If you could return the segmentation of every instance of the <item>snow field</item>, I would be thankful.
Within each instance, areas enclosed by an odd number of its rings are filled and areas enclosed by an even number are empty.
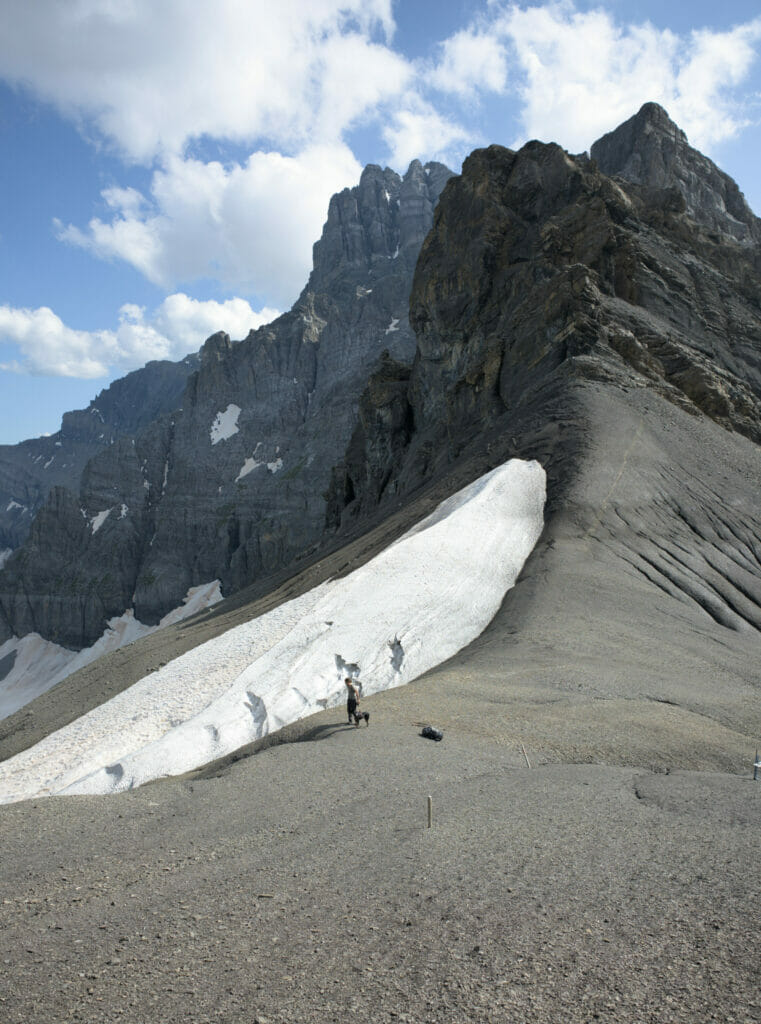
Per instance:
[[[304,716],[345,701],[344,676],[359,678],[365,695],[408,682],[451,656],[481,633],[498,609],[542,531],[546,476],[539,463],[511,460],[449,498],[434,513],[349,577],[330,582],[189,652],[25,752],[0,765],[0,801],[5,802],[51,794],[99,794],[126,790],[154,778],[186,772]]]
[[[219,580],[190,589],[182,605],[170,612],[155,626],[145,625],[135,618],[131,608],[121,616],[110,619],[104,633],[92,647],[75,652],[45,640],[34,632],[20,639],[13,637],[0,646],[0,664],[8,655],[16,654],[12,669],[0,681],[0,719],[8,716],[50,689],[69,675],[105,654],[124,646],[159,629],[182,620],[222,600]]]

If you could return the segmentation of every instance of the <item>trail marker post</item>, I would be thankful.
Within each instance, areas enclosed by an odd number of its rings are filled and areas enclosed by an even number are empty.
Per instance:
[[[433,815],[433,808],[432,797],[429,795],[427,799],[427,826],[429,829],[432,827]]]

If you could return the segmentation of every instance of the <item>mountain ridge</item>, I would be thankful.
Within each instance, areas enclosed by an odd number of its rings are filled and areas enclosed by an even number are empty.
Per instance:
[[[115,381],[95,397],[85,409],[64,413],[60,430],[49,436],[25,440],[15,445],[0,445],[0,551],[8,548],[8,555],[26,540],[33,519],[53,486],[75,487],[89,459],[119,437],[131,436],[159,416],[170,411],[178,404],[188,376],[198,365],[198,354],[192,354],[178,361],[153,361]]]
[[[591,157],[570,155],[556,145],[530,142],[517,153],[495,145],[472,153],[456,177],[441,165],[412,163],[404,179],[373,164],[364,169],[359,185],[333,196],[309,280],[292,310],[237,344],[221,333],[209,338],[200,352],[200,372],[191,376],[182,410],[156,421],[147,434],[115,444],[88,463],[79,498],[53,491],[24,551],[0,575],[0,606],[5,636],[34,629],[74,648],[93,641],[108,616],[132,607],[143,622],[157,621],[192,586],[219,575],[228,594],[319,552],[332,535],[347,536],[435,476],[489,430],[510,432],[513,451],[554,459],[544,423],[573,403],[574,380],[653,388],[671,402],[759,440],[759,252],[754,242],[759,224],[725,174],[694,149],[661,107],[647,103],[638,114],[593,145]],[[97,538],[79,526],[77,568],[72,577],[72,539],[78,514],[85,525],[107,514]],[[60,598],[51,593],[50,576],[68,581]],[[406,292],[413,271],[409,314],[416,341],[405,319]],[[550,501],[560,501],[564,485],[559,474]],[[258,494],[253,506],[245,490],[255,478]],[[97,548],[97,573],[85,568]],[[294,431],[308,432],[294,447]],[[55,572],[43,565],[43,547]]]
[[[516,153],[495,145],[473,153],[442,194],[434,227],[421,251],[411,292],[410,317],[419,343],[415,361],[390,390],[383,385],[395,372],[385,366],[363,397],[361,420],[342,465],[335,472],[330,500],[333,527],[362,516],[385,497],[394,502],[437,472],[489,426],[517,435],[521,447],[519,423],[532,418],[532,403],[542,410],[542,430],[553,416],[552,407],[575,381],[599,382],[616,388],[647,387],[695,415],[704,415],[758,443],[761,438],[761,295],[758,248],[738,241],[729,230],[718,239],[714,221],[695,220],[678,190],[606,176],[587,157],[572,157],[557,145],[531,142]],[[676,128],[662,110],[657,119],[666,135]],[[652,144],[652,130],[643,133],[646,146]],[[644,123],[651,128],[652,108]]]

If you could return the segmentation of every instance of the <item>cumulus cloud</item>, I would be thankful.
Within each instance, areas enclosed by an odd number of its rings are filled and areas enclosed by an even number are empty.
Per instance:
[[[735,135],[746,122],[737,112],[741,104],[733,89],[747,76],[761,38],[761,17],[726,31],[700,30],[681,36],[648,23],[621,25],[605,10],[582,12],[569,3],[521,8],[511,6],[500,11],[491,28],[507,48],[518,73],[518,86],[523,103],[523,137],[558,141],[574,152],[585,149],[598,137],[627,118],[649,99],[660,102],[687,133],[693,145],[708,150],[719,142]]]
[[[173,157],[153,175],[150,196],[144,197],[132,190],[110,189],[102,194],[113,213],[111,220],[92,219],[86,229],[58,224],[58,237],[104,257],[125,259],[155,284],[169,288],[204,277],[217,279],[227,288],[250,294],[264,294],[281,307],[291,303],[304,285],[311,266],[311,243],[319,237],[332,192],[357,183],[362,168],[346,145],[316,145],[291,158],[276,152],[256,152],[241,166]]]
[[[280,145],[302,147],[313,135],[315,123],[322,129],[330,121],[337,135],[368,106],[404,87],[407,62],[384,44],[393,31],[391,0],[280,0],[279,4],[218,0],[213,4],[194,4],[190,13],[185,0],[132,0],[128,3],[105,3],[95,0],[62,3],[58,0],[9,0],[3,6],[3,32],[0,38],[0,76],[29,88],[66,114],[81,118],[133,160],[146,162],[161,154],[181,152],[188,140],[205,136],[247,142],[263,136]],[[360,65],[362,81],[352,73]]]
[[[0,306],[0,341],[9,342],[19,349],[20,358],[14,362],[0,364],[0,370],[55,376],[94,378],[106,376],[114,370],[126,371],[143,365],[153,359],[178,359],[197,349],[210,334],[222,329],[238,340],[252,329],[269,322],[279,314],[277,310],[265,308],[255,313],[244,299],[234,298],[223,302],[194,300],[181,292],[167,297],[147,320],[144,308],[128,303],[120,308],[117,328],[92,331],[77,330],[66,325],[51,309],[44,307],[32,310]]]
[[[450,164],[457,162],[453,155],[472,140],[472,136],[455,121],[441,114],[430,104],[410,99],[408,104],[395,112],[383,130],[383,136],[389,148],[391,164],[399,169],[406,169],[412,159],[437,159]]]
[[[484,32],[471,28],[457,32],[442,43],[440,61],[434,66],[428,80],[433,87],[445,93],[455,93],[465,97],[474,94],[477,90],[499,93],[505,89],[507,77],[507,51],[497,37],[489,31]]]
[[[604,9],[580,10],[570,1],[522,6],[495,0],[484,0],[471,23],[441,42],[432,60],[411,60],[393,49],[392,0],[218,0],[213,4],[195,4],[189,18],[186,0],[107,2],[100,0],[6,0],[0,37],[0,77],[31,91],[77,122],[89,137],[150,168],[150,185],[142,190],[114,185],[101,193],[106,210],[85,224],[56,223],[57,236],[102,258],[123,260],[166,291],[188,289],[196,280],[217,280],[225,290],[283,307],[293,301],[307,278],[312,244],[319,237],[331,194],[358,181],[361,168],[347,142],[354,128],[375,126],[388,151],[377,156],[403,172],[412,158],[439,159],[456,168],[469,148],[484,141],[478,101],[498,96],[518,105],[519,138],[502,140],[518,144],[531,137],[558,141],[573,151],[583,150],[649,100],[661,102],[698,147],[708,150],[743,128],[741,87],[756,56],[761,35],[761,17],[726,31],[699,30],[682,36],[646,23],[627,23]],[[228,163],[202,158],[213,141],[237,157]]]
[[[402,169],[414,157],[442,156],[445,144],[465,137],[455,124],[420,101],[420,67],[392,48],[392,0],[284,0],[277,4],[228,0],[194,6],[191,18],[184,0],[131,0],[123,5],[86,0],[63,4],[55,0],[8,0],[0,40],[0,77],[23,86],[76,120],[87,135],[116,149],[125,159],[153,167],[150,189],[110,187],[101,194],[107,210],[84,224],[55,223],[58,237],[104,258],[125,260],[160,287],[175,289],[209,277],[228,289],[284,306],[295,298],[309,273],[312,243],[319,237],[331,194],[357,182],[362,168],[345,142],[348,131],[374,120],[391,121],[387,135],[392,161]],[[211,139],[250,151],[229,164],[201,158]]]
[[[19,347],[22,359],[11,364],[0,364],[0,369],[21,372],[25,370],[53,375],[91,378],[102,376],[107,372],[103,356],[114,349],[114,334],[109,331],[86,332],[69,328],[49,307],[41,307],[35,310],[17,309],[4,305],[0,307],[0,338]]]

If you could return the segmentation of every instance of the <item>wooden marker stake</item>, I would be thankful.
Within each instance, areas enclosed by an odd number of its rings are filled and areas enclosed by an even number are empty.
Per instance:
[[[429,795],[427,799],[428,819],[427,827],[430,829],[432,826],[433,815],[432,804],[432,797]]]

